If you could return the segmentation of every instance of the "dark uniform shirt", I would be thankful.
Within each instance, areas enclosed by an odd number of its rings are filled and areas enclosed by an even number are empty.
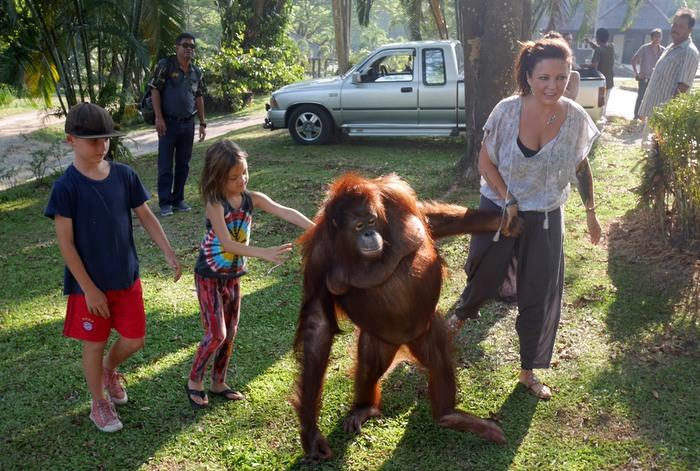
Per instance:
[[[161,94],[161,103],[165,118],[186,119],[196,115],[195,98],[204,95],[205,87],[202,72],[191,63],[187,71],[182,70],[175,55],[159,61],[148,86],[158,89]]]
[[[613,73],[615,56],[614,48],[612,44],[599,45],[595,50],[591,61],[598,64],[597,68],[606,80],[606,88],[609,89],[614,86],[614,71]]]

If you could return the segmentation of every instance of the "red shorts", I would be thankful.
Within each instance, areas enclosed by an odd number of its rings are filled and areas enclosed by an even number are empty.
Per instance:
[[[108,340],[112,327],[124,338],[136,339],[144,337],[146,330],[145,312],[140,279],[137,279],[130,288],[119,290],[110,290],[105,292],[109,308],[110,316],[105,318],[89,313],[84,294],[72,294],[68,297],[66,317],[63,332],[64,336],[94,342],[100,342]]]

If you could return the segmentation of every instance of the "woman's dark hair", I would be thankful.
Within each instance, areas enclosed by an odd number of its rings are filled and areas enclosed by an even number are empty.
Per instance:
[[[515,76],[517,84],[517,93],[522,96],[528,95],[531,91],[527,78],[531,75],[536,65],[541,61],[545,59],[560,59],[571,65],[572,61],[572,54],[568,45],[563,39],[557,38],[550,39],[546,38],[535,41],[530,41],[522,43],[520,51],[515,63]]]

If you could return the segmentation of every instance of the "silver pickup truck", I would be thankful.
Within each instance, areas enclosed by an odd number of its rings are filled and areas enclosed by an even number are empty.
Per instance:
[[[300,144],[322,144],[338,132],[353,136],[453,136],[464,130],[466,115],[464,111],[463,50],[459,40],[411,42],[382,46],[369,54],[345,74],[337,77],[310,80],[284,86],[273,93],[268,104],[264,127],[270,129],[288,128],[293,139]],[[594,70],[592,73],[582,73],[578,101],[596,121],[600,118],[604,91],[605,80]]]

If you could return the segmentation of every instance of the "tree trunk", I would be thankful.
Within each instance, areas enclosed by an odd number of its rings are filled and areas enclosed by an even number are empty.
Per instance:
[[[80,96],[81,102],[85,102],[85,88],[83,85],[81,77],[81,70],[79,62],[79,57],[76,45],[75,35],[71,34],[69,38],[67,39],[70,45],[71,50],[71,54],[75,68],[75,75]]]
[[[241,20],[240,10],[242,7],[238,1],[224,0],[218,0],[216,2],[222,28],[221,43],[221,47],[227,47],[233,44],[236,44],[238,40],[237,38],[240,27]]]
[[[413,41],[422,40],[421,28],[422,16],[422,0],[400,0],[405,9],[408,19],[409,39]]]
[[[465,109],[466,116],[465,127],[465,153],[457,164],[458,175],[468,180],[476,179],[475,166],[476,158],[478,151],[475,117],[475,112],[477,100],[477,85],[479,73],[481,16],[483,12],[483,0],[460,0],[458,17],[461,21],[460,25],[461,37],[459,38],[462,43],[464,51],[464,65]]]
[[[464,44],[463,37],[463,24],[464,20],[462,17],[462,12],[460,8],[461,0],[454,0],[454,6],[456,21],[456,30],[454,36]]]
[[[27,1],[27,5],[30,10],[39,23],[43,35],[42,39],[46,48],[50,55],[47,59],[47,62],[55,64],[58,70],[60,80],[63,87],[63,92],[66,99],[67,105],[64,105],[63,100],[60,101],[64,114],[67,114],[68,108],[77,103],[72,83],[68,74],[67,68],[63,59],[58,50],[56,41],[52,31],[48,27],[41,9],[39,5],[32,1]],[[61,94],[57,87],[57,94]]]
[[[519,49],[518,41],[526,39],[529,34],[532,0],[462,0],[460,4],[460,12],[465,59],[465,73],[466,148],[465,153],[457,164],[458,175],[474,182],[478,176],[477,165],[483,132],[482,128],[492,109],[500,100],[509,95],[516,89],[513,75],[514,61]]]
[[[441,6],[441,0],[430,0],[430,5],[435,21],[436,26],[440,37],[440,39],[448,39],[448,31],[443,12]]]
[[[119,107],[116,116],[117,120],[120,122],[125,110],[127,97],[133,93],[129,85],[134,82],[131,80],[132,74],[132,61],[133,53],[131,48],[127,48],[124,60],[122,74],[122,87],[119,99]],[[132,37],[136,38],[140,35],[138,34],[141,15],[142,5],[141,0],[135,0],[131,2],[132,4],[131,19],[129,27],[130,29],[129,33]]]
[[[245,51],[255,47],[266,48],[272,46],[280,46],[280,37],[285,34],[291,4],[291,0],[217,0],[216,4],[220,16],[222,29],[221,46],[239,46]]]
[[[89,49],[89,45],[86,21],[83,14],[84,13],[83,6],[80,0],[74,0],[74,7],[76,10],[76,14],[80,27],[79,29],[80,33],[80,39],[85,67],[87,84],[87,91],[91,102],[95,103],[97,102],[96,97],[93,78],[93,74],[90,54]]]
[[[244,40],[242,47],[245,50],[255,47],[260,47],[279,46],[279,36],[284,35],[291,7],[291,1],[287,0],[252,0],[252,4],[248,8],[250,15],[247,19]]]
[[[335,33],[335,40],[338,63],[338,73],[341,74],[346,72],[350,68],[349,63],[350,39],[352,8],[352,4],[351,0],[332,0],[333,17]]]

